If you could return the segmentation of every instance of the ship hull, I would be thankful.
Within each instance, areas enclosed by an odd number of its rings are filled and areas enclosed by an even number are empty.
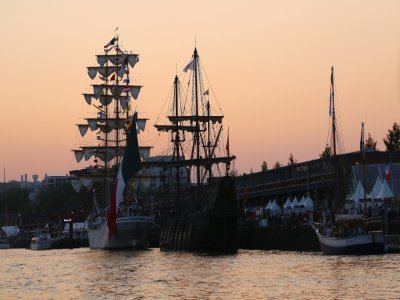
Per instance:
[[[328,255],[361,255],[380,254],[384,253],[384,237],[383,232],[379,231],[375,232],[371,232],[357,236],[348,238],[333,238],[327,237],[321,234],[317,231],[316,231],[321,248],[323,254]]]
[[[215,187],[209,187],[202,196],[192,191],[193,197],[186,197],[186,202],[183,206],[191,206],[188,203],[195,201],[205,195],[202,199],[204,206],[202,207],[197,206],[197,210],[184,213],[177,213],[178,216],[170,218],[161,225],[160,244],[161,251],[197,251],[220,252],[235,252],[238,246],[237,239],[237,219],[240,214],[236,207],[236,199],[233,179],[227,176],[221,179]],[[208,206],[209,210],[203,209]]]
[[[127,217],[117,218],[116,225],[116,230],[111,239],[109,239],[109,230],[105,219],[93,228],[88,228],[89,247],[92,249],[113,249],[136,248],[147,248],[149,244],[149,239],[150,233],[153,223],[153,218],[145,216],[137,216],[133,217]]]

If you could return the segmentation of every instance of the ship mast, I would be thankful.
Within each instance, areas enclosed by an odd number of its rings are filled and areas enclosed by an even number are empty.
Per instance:
[[[334,68],[332,65],[331,70],[331,76],[330,97],[330,111],[329,111],[332,118],[332,128],[333,150],[333,162],[334,184],[334,195],[333,199],[332,208],[335,208],[336,203],[335,198],[339,196],[338,185],[339,187],[339,180],[338,163],[336,145],[337,138],[336,125],[335,103],[335,98],[334,77]]]
[[[195,123],[196,128],[195,132],[194,141],[196,145],[196,154],[197,152],[196,158],[199,162],[200,157],[200,133],[199,118],[199,114],[198,85],[198,53],[196,47],[194,50],[193,61],[194,65],[195,93]],[[199,187],[200,185],[200,165],[199,163],[196,165],[197,177],[197,183]]]
[[[175,146],[174,153],[176,157],[175,160],[177,163],[176,170],[176,174],[177,194],[177,199],[179,202],[180,184],[180,175],[179,170],[180,172],[179,161],[179,152],[180,144],[179,123],[178,119],[179,113],[179,96],[178,98],[179,92],[179,80],[177,75],[175,76],[174,85],[174,90],[175,110],[175,115],[177,118],[176,123],[175,142]]]

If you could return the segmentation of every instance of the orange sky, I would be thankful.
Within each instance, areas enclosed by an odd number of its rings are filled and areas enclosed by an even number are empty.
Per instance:
[[[383,139],[394,121],[398,121],[400,98],[400,1],[337,0],[333,1],[270,1],[266,0],[254,1],[211,0],[195,1],[160,1],[44,0],[40,1],[20,0],[2,2],[0,13],[0,80],[1,84],[0,135],[0,163],[6,166],[7,180],[19,179],[21,174],[39,174],[40,181],[45,174],[62,175],[77,167],[71,150],[77,147],[81,141],[76,124],[90,111],[81,94],[89,89],[90,80],[86,72],[86,66],[95,64],[95,54],[100,54],[104,45],[113,37],[115,27],[119,28],[120,39],[124,47],[140,54],[140,63],[134,68],[134,74],[144,86],[138,101],[138,107],[154,122],[169,92],[177,66],[180,71],[190,59],[196,36],[199,53],[225,116],[225,126],[230,126],[230,151],[237,156],[236,167],[240,173],[259,170],[264,159],[271,166],[278,160],[286,165],[290,152],[299,161],[317,158],[327,141],[330,66],[335,65],[337,101],[345,149],[352,152],[358,149],[361,120],[366,123],[366,129],[378,143],[378,148],[384,150]],[[151,143],[155,135],[152,128],[148,138]]]

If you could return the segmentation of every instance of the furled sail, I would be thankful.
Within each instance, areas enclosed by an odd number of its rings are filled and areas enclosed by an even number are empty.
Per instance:
[[[85,124],[78,124],[78,128],[82,137],[84,137],[87,131],[89,126]]]

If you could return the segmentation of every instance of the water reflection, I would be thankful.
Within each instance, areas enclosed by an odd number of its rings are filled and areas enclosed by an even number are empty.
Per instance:
[[[400,290],[397,284],[400,280],[399,269],[400,255],[364,256],[347,256],[339,257],[308,253],[271,251],[243,250],[233,255],[218,255],[179,253],[165,253],[155,249],[144,251],[122,251],[116,252],[96,251],[85,249],[38,251],[19,249],[13,249],[1,251],[0,295],[5,298],[95,298],[166,299],[170,298],[193,299],[214,298],[227,299],[304,298],[396,298]]]

